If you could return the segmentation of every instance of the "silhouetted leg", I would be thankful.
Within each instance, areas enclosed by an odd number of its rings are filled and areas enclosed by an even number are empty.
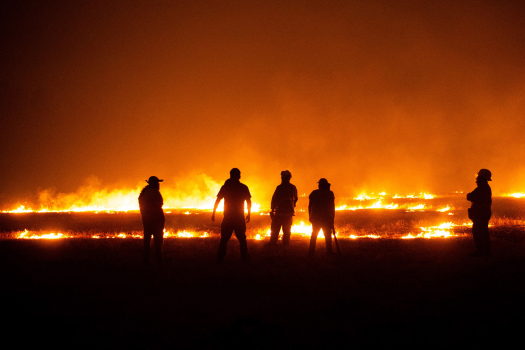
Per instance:
[[[477,222],[473,222],[472,229],[472,233],[474,241],[476,248],[476,253],[483,254],[483,248],[484,250],[483,243],[483,223]]]
[[[282,240],[284,245],[289,245],[291,236],[291,229],[293,218],[292,216],[283,217],[282,226],[283,233],[283,237]]]
[[[248,261],[247,245],[246,234],[245,235],[246,230],[246,226],[244,222],[243,221],[243,225],[239,224],[235,229],[235,234],[239,242],[240,246],[240,251],[241,257],[243,261]]]
[[[332,245],[331,243],[332,239],[331,234],[331,227],[327,225],[323,227],[323,233],[325,237],[326,248],[327,250],[327,254],[331,254],[333,253],[332,249]]]
[[[484,244],[485,248],[485,252],[484,253],[488,255],[490,254],[491,247],[489,230],[488,226],[488,222],[487,222],[484,227],[484,239],[485,243]]]
[[[312,257],[314,254],[315,249],[316,245],[316,240],[318,235],[321,228],[322,227],[312,224],[312,232],[310,240],[309,257]]]
[[[162,262],[163,258],[162,259],[162,254],[163,234],[163,227],[158,227],[160,228],[157,228],[155,233],[154,236],[154,241],[155,251],[156,261],[158,262]]]
[[[277,243],[279,235],[281,228],[281,221],[279,217],[275,216],[272,220],[271,225],[271,235],[269,244],[274,245]]]
[[[223,260],[226,254],[227,246],[227,244],[233,233],[233,227],[230,223],[224,222],[224,219],[221,225],[221,238],[218,251],[217,258],[217,263],[222,263]]]
[[[150,228],[146,225],[144,225],[144,243],[143,256],[143,260],[146,264],[147,263],[149,262],[150,254],[150,249],[151,239],[152,233]]]
[[[490,255],[490,238],[488,226],[488,222],[482,222],[473,224],[473,234],[477,249],[480,254],[486,255]]]

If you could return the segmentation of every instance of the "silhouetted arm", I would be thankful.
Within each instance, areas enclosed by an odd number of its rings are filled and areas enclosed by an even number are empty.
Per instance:
[[[277,198],[276,193],[277,195],[277,188],[274,192],[273,197],[272,195],[271,206],[270,216],[273,220],[275,213],[275,211],[277,207]]]
[[[309,200],[308,211],[309,217],[309,221],[312,222],[311,219],[311,213],[312,201],[311,196],[310,194]]]
[[[249,197],[246,201],[247,205],[247,208],[248,212],[246,218],[246,223],[250,222],[251,210],[252,202],[251,204],[251,200]]]
[[[467,194],[467,200],[472,202],[478,200],[480,196],[480,191],[478,186],[476,189],[475,189],[471,192]]]
[[[211,220],[214,221],[215,221],[215,214],[219,204],[221,200],[221,198],[217,198],[215,202],[212,214]]]
[[[277,197],[276,195],[277,193],[277,189],[276,189],[273,194],[272,197],[271,202],[271,206],[272,212],[275,208],[276,210],[277,204],[277,199],[276,201]]]
[[[332,225],[334,224],[335,218],[335,197],[332,193],[332,196],[330,206],[330,212],[332,219]]]

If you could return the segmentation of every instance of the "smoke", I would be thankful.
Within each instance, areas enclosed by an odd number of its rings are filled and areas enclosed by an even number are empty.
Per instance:
[[[79,187],[74,191],[65,193],[59,191],[55,188],[39,189],[36,198],[30,199],[24,204],[26,209],[55,211],[96,210],[138,210],[138,197],[142,188],[146,185],[146,181],[140,181],[135,187],[127,187],[122,184],[115,183],[110,185],[104,185],[100,179],[94,175],[84,180],[84,184]],[[161,184],[161,192],[164,197],[164,208],[189,208],[208,209],[212,208],[221,185],[205,174],[187,174],[184,178],[172,179],[165,179]]]
[[[137,183],[153,174],[173,181],[179,194],[194,196],[192,186],[200,186],[189,174],[204,174],[220,185],[234,166],[242,170],[242,179],[263,202],[269,200],[282,170],[289,169],[300,192],[308,194],[322,176],[329,180],[337,197],[353,196],[363,191],[396,193],[465,191],[474,186],[474,175],[481,167],[492,170],[495,193],[525,191],[523,172],[525,88],[523,6],[519,1],[477,1],[422,3],[418,1],[389,1],[277,2],[130,2],[124,7],[116,3],[90,2],[42,2],[2,5],[2,55],[0,68],[1,116],[0,146],[5,151],[0,162],[4,174],[0,188],[0,202],[19,200],[42,188],[57,188],[55,193],[41,194],[45,200],[61,201],[60,193],[75,193],[84,178],[94,174],[103,183],[138,189]],[[218,185],[201,191],[207,195],[216,191]]]

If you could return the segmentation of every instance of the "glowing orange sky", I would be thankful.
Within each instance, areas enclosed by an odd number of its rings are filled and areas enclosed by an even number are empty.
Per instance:
[[[328,177],[337,196],[354,195],[361,190],[399,192],[447,192],[474,188],[474,173],[483,166],[493,171],[495,192],[525,191],[525,119],[522,114],[525,109],[525,47],[524,6],[521,1],[441,1],[433,3],[417,1],[249,1],[125,1],[25,1],[0,4],[0,88],[1,204],[35,194],[38,189],[54,187],[61,192],[74,191],[94,174],[104,184],[134,187],[152,174],[166,179],[165,186],[203,173],[222,183],[232,166],[242,169],[242,180],[261,193],[270,193],[279,182],[279,171],[289,168],[300,193],[310,193],[319,177]]]

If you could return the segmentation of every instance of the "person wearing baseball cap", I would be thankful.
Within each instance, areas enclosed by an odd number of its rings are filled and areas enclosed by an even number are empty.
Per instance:
[[[156,261],[160,263],[162,260],[162,248],[165,219],[164,213],[162,208],[163,204],[163,198],[160,192],[160,187],[159,183],[164,181],[155,176],[151,176],[146,182],[149,184],[143,188],[139,196],[138,201],[143,223],[144,233],[144,253],[143,257],[145,264],[149,263],[150,253],[151,236],[153,236],[154,242]]]

